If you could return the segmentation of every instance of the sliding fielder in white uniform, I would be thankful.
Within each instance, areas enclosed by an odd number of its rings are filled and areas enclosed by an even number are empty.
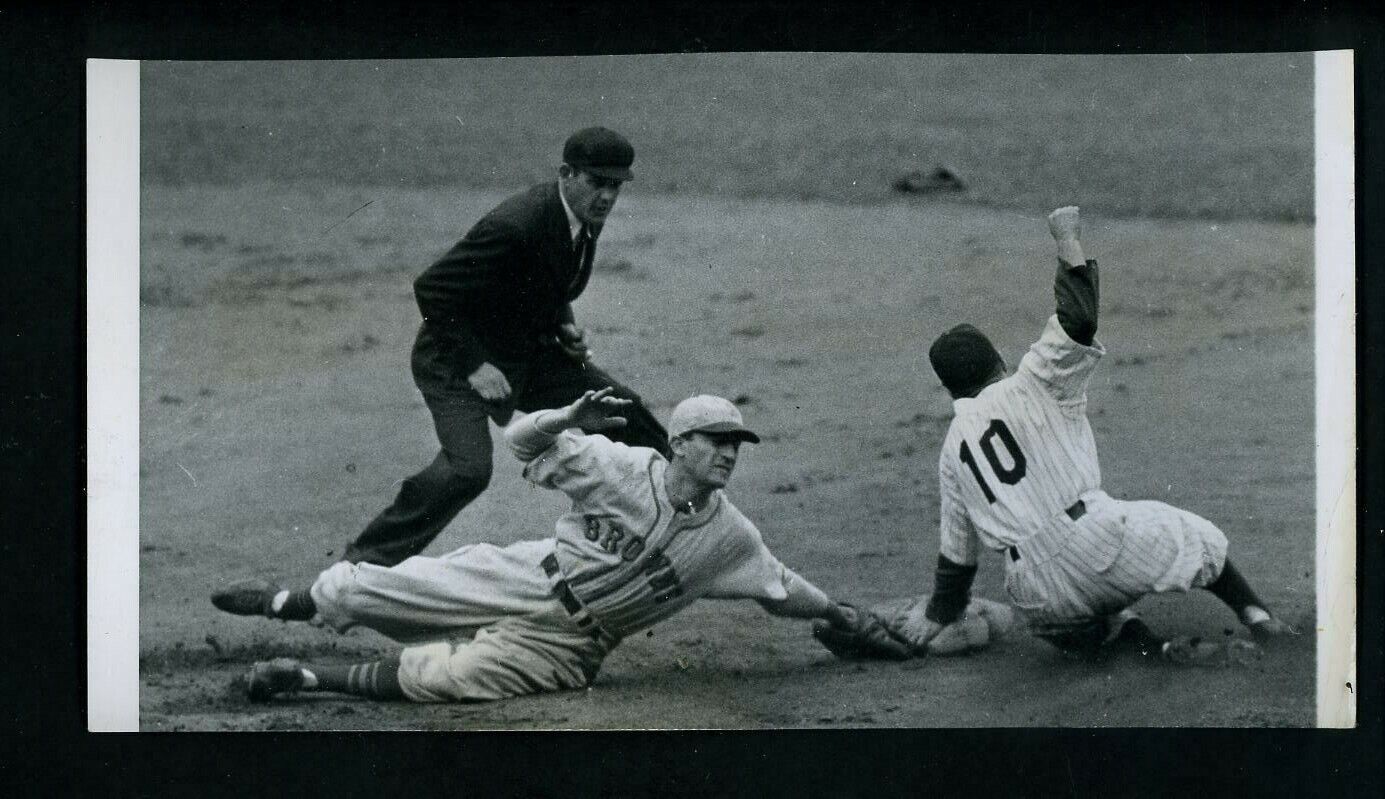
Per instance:
[[[1215,644],[1194,638],[1161,639],[1127,609],[1146,594],[1207,588],[1232,608],[1257,639],[1294,632],[1270,613],[1228,559],[1226,536],[1207,519],[1158,501],[1116,501],[1102,490],[1097,452],[1086,412],[1088,383],[1105,350],[1097,339],[1098,265],[1082,256],[1078,208],[1066,206],[1049,215],[1049,228],[1058,245],[1059,266],[1055,280],[1056,311],[1011,376],[990,341],[972,325],[959,325],[936,339],[929,352],[931,365],[953,397],[955,416],[943,442],[939,463],[941,541],[933,596],[908,614],[887,623],[918,647],[956,619],[965,607],[982,548],[1005,553],[1007,593],[1035,634],[1068,652],[1091,655],[1127,643],[1179,662],[1208,662],[1254,648],[1247,642]]]

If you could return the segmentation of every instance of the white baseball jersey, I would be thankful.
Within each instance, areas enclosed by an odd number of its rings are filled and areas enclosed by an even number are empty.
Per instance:
[[[977,544],[1001,550],[1028,537],[1039,524],[1070,507],[1085,492],[1100,488],[1100,472],[1093,434],[1086,415],[1086,388],[1104,349],[1098,341],[1087,347],[1070,339],[1055,316],[1050,317],[1042,335],[1022,359],[1015,374],[984,388],[976,397],[954,400],[954,417],[944,441],[939,461],[941,508],[941,553],[958,564],[976,564]]]
[[[1219,574],[1226,552],[1226,537],[1206,519],[1160,502],[1121,502],[1101,492],[1100,468],[1093,435],[1086,413],[1088,383],[1105,349],[1097,340],[1088,347],[1071,339],[1054,314],[1013,375],[983,388],[976,397],[954,400],[955,417],[947,433],[939,461],[941,554],[957,564],[976,564],[979,546],[1014,553],[1007,559],[1007,591],[1037,631],[1119,611],[1147,593],[1205,585]],[[1069,512],[1081,500],[1081,509],[1070,517]]]

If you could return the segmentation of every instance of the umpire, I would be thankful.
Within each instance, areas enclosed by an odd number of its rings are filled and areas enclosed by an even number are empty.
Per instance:
[[[626,410],[628,425],[610,436],[630,445],[652,447],[668,457],[667,433],[637,396],[590,362],[583,331],[576,326],[571,304],[582,293],[590,276],[596,243],[624,182],[632,178],[633,147],[622,135],[601,126],[576,131],[565,143],[557,181],[540,184],[508,199],[480,219],[461,240],[413,283],[423,320],[412,352],[411,371],[433,417],[441,451],[427,468],[405,480],[392,504],[379,514],[347,549],[344,560],[392,566],[423,550],[465,506],[485,490],[492,473],[492,444],[487,418],[503,426],[515,412],[566,406],[588,391],[614,385],[617,396],[635,401]]]

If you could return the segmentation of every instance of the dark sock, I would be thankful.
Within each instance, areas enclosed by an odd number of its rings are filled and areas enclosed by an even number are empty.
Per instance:
[[[1244,619],[1244,610],[1249,606],[1255,606],[1267,611],[1267,607],[1256,594],[1230,560],[1227,559],[1218,578],[1207,586],[1208,590],[1236,612],[1238,618]]]
[[[405,699],[398,680],[399,658],[395,656],[376,661],[350,665],[304,665],[318,680],[317,690],[323,690],[362,696],[374,699]]]
[[[1117,644],[1128,646],[1134,646],[1145,656],[1159,653],[1166,640],[1153,632],[1142,620],[1136,618],[1127,620],[1122,627],[1116,639]]]
[[[294,620],[307,621],[312,619],[316,614],[316,607],[309,590],[291,590],[282,608],[274,615],[278,618],[286,620]]]

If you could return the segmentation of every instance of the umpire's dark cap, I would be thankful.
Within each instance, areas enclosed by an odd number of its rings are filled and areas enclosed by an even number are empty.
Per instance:
[[[935,339],[929,350],[929,360],[935,372],[944,385],[954,397],[971,396],[991,378],[999,368],[1003,368],[1003,361],[989,339],[971,324],[959,324]]]
[[[597,176],[624,181],[633,177],[630,167],[634,159],[634,149],[625,137],[614,131],[600,126],[586,128],[573,133],[566,141],[563,152],[563,161],[573,167]]]

